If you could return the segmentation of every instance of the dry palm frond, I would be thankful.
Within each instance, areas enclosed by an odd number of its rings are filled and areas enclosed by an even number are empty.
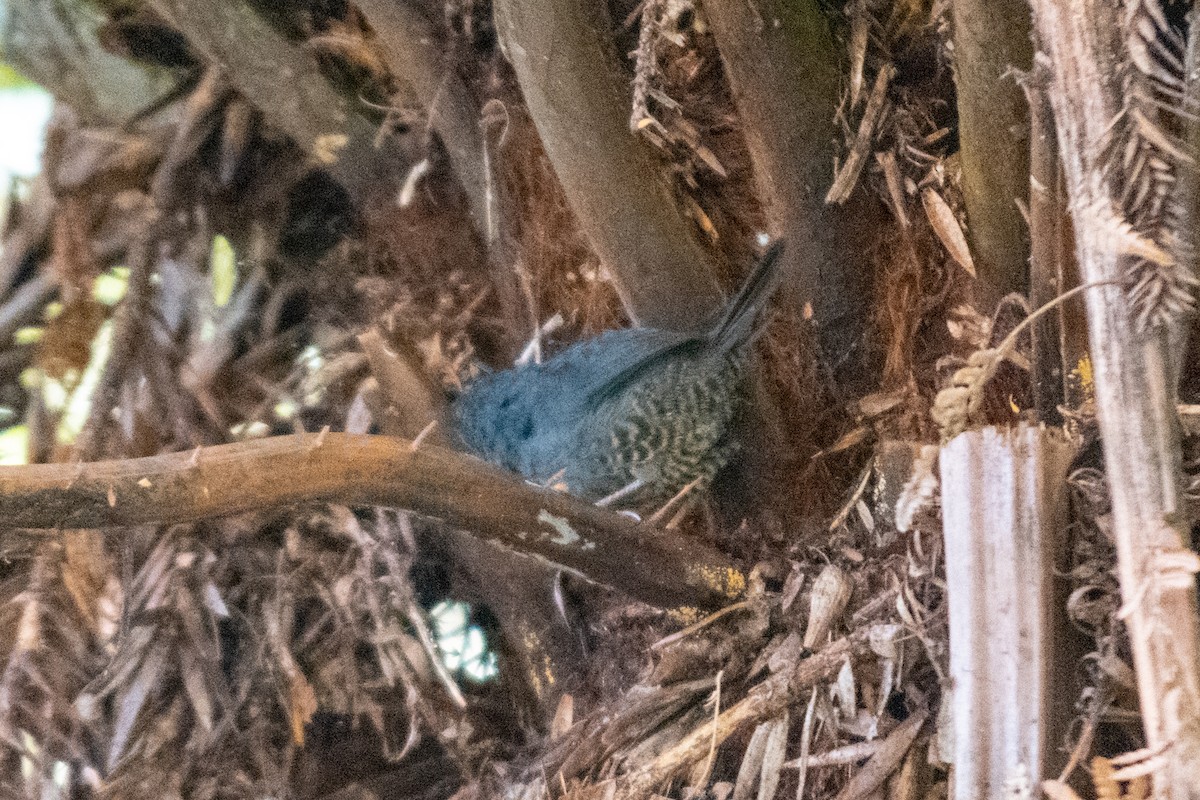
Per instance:
[[[6,770],[6,777],[21,776],[21,795],[40,794],[55,783],[59,762],[70,763],[69,785],[94,783],[99,767],[89,757],[78,735],[82,721],[80,710],[71,702],[99,663],[95,639],[59,578],[63,554],[56,542],[43,545],[23,576],[28,582],[0,608],[4,664],[0,679],[0,761],[18,770]]]
[[[1119,251],[1130,258],[1126,284],[1139,326],[1146,328],[1172,323],[1194,307],[1196,292],[1194,222],[1189,206],[1195,202],[1180,187],[1196,185],[1187,172],[1198,170],[1197,155],[1177,131],[1195,114],[1184,106],[1184,41],[1166,18],[1158,0],[1138,0],[1126,6],[1124,18],[1125,47],[1128,63],[1118,78],[1124,83],[1124,107],[1113,121],[1106,149],[1106,180],[1111,183],[1120,208],[1106,210],[1106,222],[1091,221],[1097,231],[1115,221],[1117,228],[1151,246],[1133,251],[1123,248]]]

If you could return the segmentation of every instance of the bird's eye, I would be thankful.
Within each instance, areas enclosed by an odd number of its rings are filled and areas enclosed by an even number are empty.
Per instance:
[[[526,416],[521,422],[519,433],[520,438],[525,439],[531,438],[534,432],[534,422],[532,416]]]

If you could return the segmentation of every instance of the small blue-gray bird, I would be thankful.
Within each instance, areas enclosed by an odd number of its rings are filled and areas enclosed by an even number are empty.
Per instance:
[[[699,333],[688,334],[647,328],[618,329],[572,345],[549,360],[480,376],[468,385],[452,405],[453,426],[461,444],[472,453],[538,483],[562,485],[572,494],[595,501],[624,498],[636,505],[667,499],[691,483],[704,488],[737,450],[730,426],[746,407],[750,345],[764,326],[757,320],[780,281],[779,258],[783,243],[777,242],[770,247],[714,325]]]

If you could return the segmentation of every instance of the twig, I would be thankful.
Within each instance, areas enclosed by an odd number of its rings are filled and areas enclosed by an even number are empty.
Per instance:
[[[865,492],[874,470],[873,465],[869,464],[863,470],[854,490],[830,523],[828,529],[832,533],[837,531],[840,526],[844,523]]]
[[[651,145],[629,134],[628,86],[612,36],[612,26],[605,5],[588,0],[498,0],[493,4],[497,35],[513,67],[546,152],[579,225],[613,281],[630,316],[640,324],[671,330],[694,330],[722,301],[709,255],[696,241],[691,222],[681,211],[670,190],[667,176]]]
[[[707,754],[714,741],[719,745],[743,727],[775,718],[792,704],[807,699],[808,689],[835,676],[847,659],[856,657],[868,650],[866,630],[859,630],[826,646],[809,658],[799,662],[794,670],[779,672],[754,687],[746,697],[723,712],[714,720],[699,727],[647,764],[621,778],[618,796],[638,797],[648,795],[680,771],[701,761]]]
[[[886,63],[879,72],[868,100],[848,157],[836,176],[825,198],[827,203],[844,203],[851,195],[866,161],[874,134],[884,110],[888,87],[895,72],[895,67]]]
[[[112,410],[117,406],[124,381],[134,362],[139,346],[144,344],[147,319],[153,287],[152,278],[156,265],[161,233],[159,215],[155,213],[142,224],[141,233],[132,248],[129,260],[130,275],[126,295],[115,316],[110,354],[101,379],[92,397],[88,419],[77,441],[77,456],[84,461],[94,460],[103,450],[104,440]]]

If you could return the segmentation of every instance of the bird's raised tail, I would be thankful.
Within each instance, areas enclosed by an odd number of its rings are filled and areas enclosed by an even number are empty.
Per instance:
[[[655,369],[657,365],[677,357],[683,353],[726,353],[749,341],[755,332],[756,319],[780,282],[779,256],[783,248],[783,240],[776,240],[753,269],[746,281],[708,333],[666,335],[654,346],[642,353],[640,358],[612,375],[589,394],[586,402],[593,407],[618,394],[643,375]]]
[[[780,284],[782,277],[780,258],[784,245],[783,240],[776,240],[770,246],[751,272],[738,292],[730,302],[709,335],[709,340],[714,348],[721,351],[727,351],[746,342],[753,336],[760,313]]]

